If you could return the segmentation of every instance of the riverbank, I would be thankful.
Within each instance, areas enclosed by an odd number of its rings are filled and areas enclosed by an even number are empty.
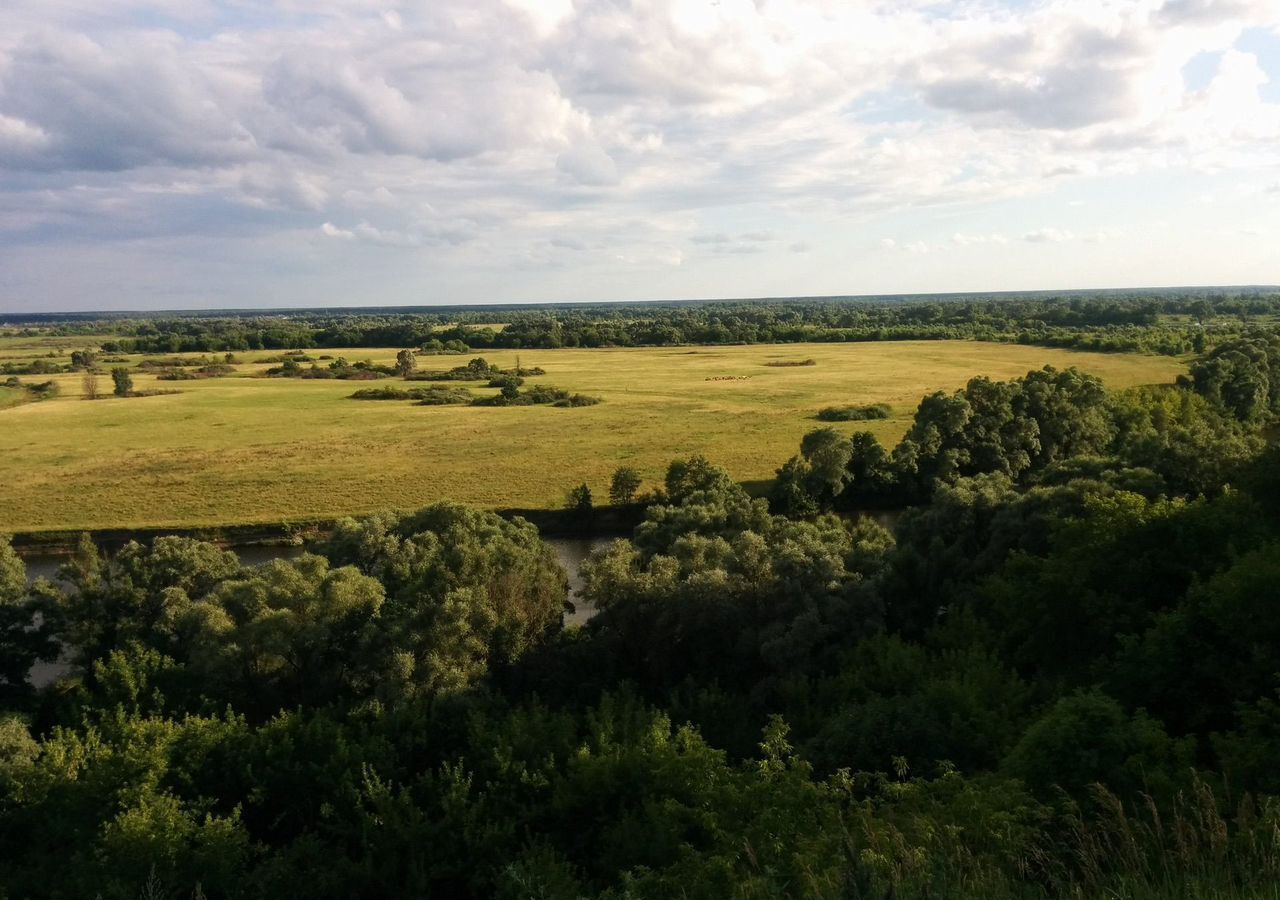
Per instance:
[[[21,557],[66,554],[73,552],[82,535],[87,535],[99,548],[114,549],[132,541],[148,543],[159,537],[177,535],[235,548],[302,546],[311,541],[323,538],[332,530],[338,519],[317,520],[207,527],[114,529],[22,532],[13,534],[12,545]],[[627,535],[643,520],[645,504],[596,507],[587,516],[576,510],[550,509],[516,509],[494,510],[497,514],[509,520],[520,518],[532,523],[546,539],[604,539]]]

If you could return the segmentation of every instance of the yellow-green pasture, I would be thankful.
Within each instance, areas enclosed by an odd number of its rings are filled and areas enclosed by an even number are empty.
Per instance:
[[[82,401],[80,374],[55,376],[63,391],[57,399],[0,410],[0,530],[31,531],[77,528],[170,527],[289,521],[412,507],[447,498],[490,507],[536,508],[560,505],[569,486],[586,481],[603,501],[613,469],[630,464],[656,485],[670,459],[701,452],[745,481],[770,478],[825,406],[887,402],[894,413],[889,420],[836,425],[845,432],[868,428],[890,445],[902,435],[923,393],[958,388],[975,374],[1007,379],[1048,364],[1094,372],[1113,388],[1171,381],[1183,368],[1182,361],[1161,357],[1090,353],[967,341],[914,342],[578,350],[519,351],[520,365],[547,369],[540,382],[603,398],[601,405],[581,408],[420,407],[406,401],[357,401],[346,398],[358,388],[380,385],[410,386],[395,378],[374,382],[261,378],[269,352],[241,353],[236,376],[200,381],[163,382],[140,372],[134,376],[136,390],[174,389],[175,395]],[[397,349],[308,351],[391,364]],[[467,356],[420,357],[420,369],[445,369],[466,362]],[[504,368],[516,365],[516,351],[495,351],[485,357]],[[765,363],[812,358],[814,366],[770,367]],[[110,392],[111,380],[103,375],[100,389]]]
[[[116,339],[114,335],[104,334],[92,335],[58,336],[41,334],[25,335],[17,333],[0,334],[0,362],[28,359],[40,357],[49,357],[51,361],[66,363],[71,351],[88,348],[97,348],[103,341]]]

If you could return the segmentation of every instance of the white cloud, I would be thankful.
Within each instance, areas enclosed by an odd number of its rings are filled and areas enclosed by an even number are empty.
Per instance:
[[[1070,230],[1049,227],[1031,231],[1024,234],[1023,239],[1028,242],[1035,243],[1059,243],[1074,240],[1077,236]]]
[[[321,233],[327,237],[347,240],[351,240],[355,238],[355,233],[350,230],[340,228],[329,222],[324,222],[321,227]]]
[[[918,240],[906,242],[901,242],[891,238],[882,238],[879,243],[879,247],[884,250],[898,252],[902,252],[915,255],[921,255],[929,253],[930,249],[930,245],[926,242],[922,240]]]
[[[965,246],[977,244],[996,244],[1003,245],[1009,242],[1007,236],[1001,233],[979,234],[954,233],[952,237],[952,242],[959,246]]]
[[[604,187],[618,184],[619,174],[615,161],[601,147],[593,143],[583,143],[561,153],[556,160],[557,168],[580,184],[595,187]]]

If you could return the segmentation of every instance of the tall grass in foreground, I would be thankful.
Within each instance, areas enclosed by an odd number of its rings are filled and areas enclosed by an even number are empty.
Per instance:
[[[999,785],[976,786],[957,778],[960,787],[914,780],[887,786],[876,798],[856,801],[839,815],[836,827],[806,833],[766,827],[768,846],[758,843],[760,832],[738,844],[728,858],[685,860],[666,870],[633,869],[622,876],[622,884],[601,894],[586,889],[552,849],[506,868],[498,898],[573,900],[596,896],[612,900],[655,900],[666,897],[747,900],[818,898],[822,900],[1182,900],[1280,900],[1280,797],[1259,805],[1247,796],[1225,817],[1213,790],[1199,778],[1163,810],[1148,798],[1129,806],[1099,785],[1083,805],[1064,800],[1057,814],[1040,805],[1008,806],[1011,796]],[[138,893],[140,900],[186,897],[203,900],[202,888],[175,889],[157,879],[154,869]],[[797,865],[778,865],[778,850],[794,852]]]
[[[1092,797],[1098,813],[1087,818],[1077,807],[1067,817],[1069,845],[1076,856],[1073,891],[1076,896],[1104,896],[1146,898],[1280,898],[1280,803],[1269,797],[1259,809],[1249,794],[1240,801],[1230,820],[1222,815],[1215,792],[1197,777],[1188,792],[1178,795],[1167,817],[1148,796],[1137,809],[1130,811],[1108,790],[1095,786]]]
[[[1000,813],[978,812],[967,824],[953,816],[941,821],[927,803],[905,820],[883,809],[868,809],[844,828],[845,854],[853,879],[816,875],[798,896],[876,898],[880,900],[931,900],[946,898],[1001,900],[1124,898],[1128,900],[1280,900],[1280,799],[1270,798],[1260,806],[1247,795],[1229,816],[1222,813],[1215,792],[1199,777],[1164,810],[1148,797],[1129,807],[1103,786],[1095,786],[1085,805],[1063,800],[1063,812],[1037,826],[1013,816],[1002,822]],[[898,785],[906,795],[914,785]],[[985,828],[987,833],[974,833],[973,827]],[[769,896],[748,891],[745,896]]]

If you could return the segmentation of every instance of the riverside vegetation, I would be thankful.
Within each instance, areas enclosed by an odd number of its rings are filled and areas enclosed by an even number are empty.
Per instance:
[[[1259,330],[1216,343],[1173,384],[1115,389],[1081,369],[1039,367],[926,394],[898,438],[886,445],[874,431],[811,430],[779,470],[769,499],[751,497],[726,470],[700,455],[671,461],[637,529],[584,564],[584,593],[600,613],[582,628],[563,628],[566,576],[533,527],[456,503],[344,520],[305,556],[250,569],[213,545],[171,536],[104,556],[86,539],[64,570],[65,586],[26,585],[21,560],[1,542],[0,892],[8,898],[57,897],[895,898],[1274,898],[1280,878],[1280,616],[1280,453],[1265,440],[1280,411],[1280,337]],[[844,511],[873,503],[907,507],[893,532]],[[70,674],[38,691],[26,678],[34,661],[63,657]],[[610,489],[633,500],[640,476],[624,467]]]

